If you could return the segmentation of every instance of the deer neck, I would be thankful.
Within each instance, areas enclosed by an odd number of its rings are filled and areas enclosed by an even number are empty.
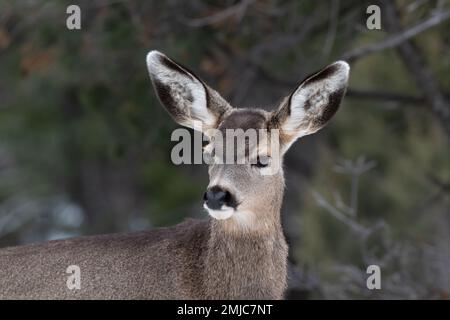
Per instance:
[[[284,180],[282,175],[277,184],[279,186],[272,190],[274,191],[269,195],[269,199],[262,197],[264,201],[250,205],[245,205],[238,207],[237,211],[229,218],[225,220],[219,220],[213,219],[211,222],[212,234],[227,236],[233,236],[237,238],[242,237],[270,236],[281,232],[281,217],[280,215],[284,192]]]
[[[284,289],[286,274],[287,246],[282,231],[280,217],[281,200],[276,199],[272,205],[267,207],[265,212],[257,212],[253,213],[241,212],[236,214],[255,214],[250,220],[244,220],[243,216],[236,219],[230,218],[226,220],[211,220],[210,231],[205,259],[205,282],[207,286],[206,296],[213,298],[224,298],[228,297],[240,298],[247,297],[251,294],[260,297],[280,298]],[[255,226],[246,225],[251,221],[256,222]],[[228,292],[228,296],[221,296],[224,292]]]

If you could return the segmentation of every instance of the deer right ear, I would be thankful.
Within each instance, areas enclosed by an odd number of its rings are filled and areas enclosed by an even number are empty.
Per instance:
[[[347,86],[349,75],[349,65],[343,61],[337,61],[316,73],[306,78],[297,88],[293,93],[286,98],[278,109],[273,114],[271,120],[271,125],[281,130],[281,138],[285,150],[297,139],[305,135],[311,134],[319,130],[326,125],[336,112],[345,93]]]
[[[180,124],[191,128],[198,129],[196,122],[201,122],[203,131],[212,128],[216,128],[224,114],[231,108],[227,102],[215,91],[210,88],[205,84],[196,76],[186,68],[176,63],[160,52],[156,51],[150,51],[147,56],[147,66],[154,88],[159,99],[163,105],[175,121]]]

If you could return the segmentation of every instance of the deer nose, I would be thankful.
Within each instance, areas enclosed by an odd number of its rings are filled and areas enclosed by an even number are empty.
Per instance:
[[[206,191],[203,198],[208,208],[212,209],[217,210],[221,209],[223,205],[231,207],[234,207],[233,202],[234,204],[233,198],[229,191],[223,189],[217,186],[213,186]]]

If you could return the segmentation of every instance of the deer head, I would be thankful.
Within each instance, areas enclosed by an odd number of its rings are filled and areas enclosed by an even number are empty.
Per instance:
[[[261,109],[248,109],[234,108],[214,90],[209,87],[195,74],[158,51],[151,51],[147,57],[147,64],[151,79],[157,95],[163,105],[175,121],[181,125],[197,129],[200,122],[202,131],[209,139],[210,143],[203,149],[209,160],[209,172],[210,182],[204,196],[204,206],[213,218],[223,220],[223,224],[235,229],[243,228],[261,231],[271,229],[278,219],[283,195],[284,183],[283,171],[280,165],[283,156],[294,141],[303,136],[314,133],[325,126],[336,112],[345,93],[349,74],[349,67],[346,62],[340,61],[334,63],[308,77],[288,96],[282,102],[272,113]],[[258,143],[254,145],[245,144],[245,161],[233,163],[217,161],[215,157],[219,146],[223,149],[237,153],[235,141],[226,137],[233,133],[239,140],[250,129],[262,131],[267,134],[258,137]],[[216,137],[219,131],[224,139],[220,141]]]

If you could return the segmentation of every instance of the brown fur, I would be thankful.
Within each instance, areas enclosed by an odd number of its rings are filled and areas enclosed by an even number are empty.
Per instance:
[[[44,244],[5,248],[0,251],[0,299],[207,299],[230,298],[281,298],[285,284],[285,275],[276,271],[284,269],[286,261],[286,246],[280,230],[271,235],[245,235],[231,234],[214,221],[208,220],[188,220],[174,227],[136,233],[93,236],[53,241]],[[66,285],[67,277],[66,270],[69,265],[78,265],[81,269],[81,290],[69,290]],[[265,266],[255,273],[254,265]],[[277,276],[268,278],[268,274]]]

